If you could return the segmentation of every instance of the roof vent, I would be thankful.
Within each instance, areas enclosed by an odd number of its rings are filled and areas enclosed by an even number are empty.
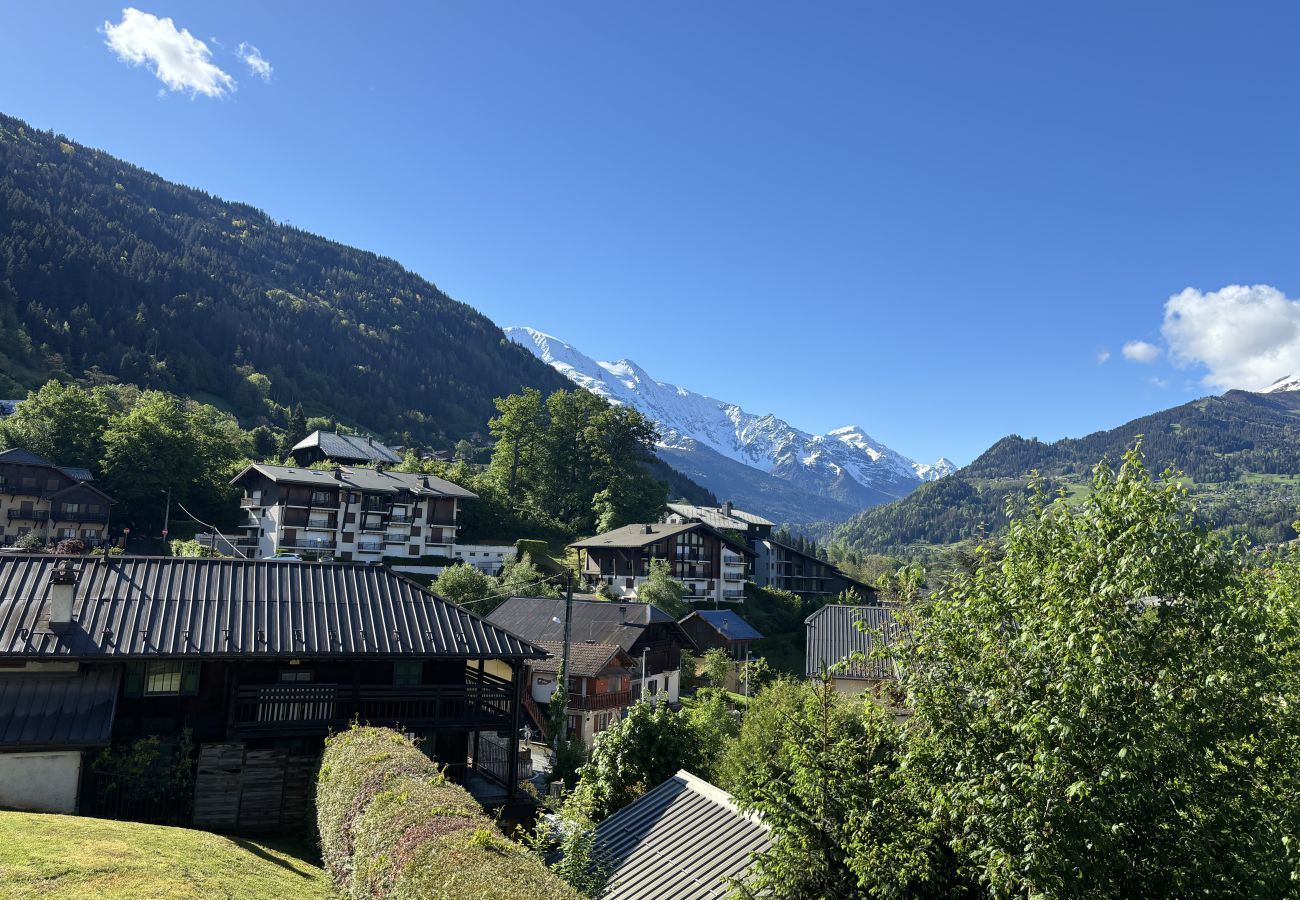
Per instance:
[[[654,529],[652,524],[644,524],[644,532],[647,536],[654,533]]]
[[[70,560],[63,560],[50,573],[48,589],[49,603],[49,626],[52,631],[63,631],[70,627],[72,622],[74,600],[77,581],[77,573]]]
[[[729,517],[732,516],[733,510],[733,502],[729,500],[724,503],[723,510],[724,514]]]

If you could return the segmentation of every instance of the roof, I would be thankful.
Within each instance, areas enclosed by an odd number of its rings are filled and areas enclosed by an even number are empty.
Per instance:
[[[0,747],[95,746],[109,744],[117,696],[119,672],[116,668],[99,668],[74,673],[41,675],[25,672],[0,675]]]
[[[750,866],[752,855],[767,850],[771,844],[769,830],[756,815],[740,812],[727,792],[683,770],[599,824],[595,831],[596,844],[608,856],[611,874],[602,897],[606,900],[687,900],[728,897],[732,891],[728,879],[742,877]]]
[[[599,643],[616,644],[627,653],[639,641],[649,625],[665,624],[678,633],[683,644],[688,647],[694,644],[671,616],[652,604],[629,601],[585,601],[573,600],[570,642],[574,646],[589,640]],[[564,639],[565,600],[561,599],[512,597],[506,600],[488,615],[487,620],[495,625],[532,642],[545,641],[558,642]]]
[[[478,498],[476,494],[451,482],[432,475],[375,470],[368,468],[341,466],[336,469],[327,469],[250,464],[230,482],[239,483],[249,471],[256,471],[276,483],[296,484],[336,488],[346,486],[362,492],[391,494],[409,492],[421,496],[446,496],[470,499]]]
[[[682,620],[683,625],[687,619],[697,617],[706,622],[723,637],[730,641],[759,640],[765,636],[733,610],[718,609],[716,610],[698,610],[691,613]]]
[[[53,463],[41,456],[25,449],[17,447],[13,447],[0,452],[0,463],[4,463],[53,467]]]
[[[368,436],[351,435],[328,431],[318,430],[313,432],[294,446],[290,452],[306,449],[319,449],[325,457],[342,461],[377,462],[400,463],[403,457],[394,450]]]
[[[847,659],[853,652],[860,652],[868,657],[864,662],[849,663],[845,669],[834,673],[835,677],[859,679],[876,679],[893,677],[893,665],[888,659],[878,660],[869,658],[878,646],[876,631],[882,631],[886,647],[896,638],[899,627],[892,606],[853,606],[829,604],[816,611],[805,619],[806,671],[810,677],[819,673],[823,665],[829,667]],[[857,627],[858,622],[864,623],[865,632]]]
[[[695,519],[716,528],[746,531],[749,525],[774,526],[774,522],[765,518],[733,507],[729,515],[723,507],[708,507],[682,503],[668,503],[666,508],[686,518]]]
[[[173,657],[346,657],[541,658],[542,650],[383,567],[356,563],[311,563],[233,559],[137,557],[62,557],[51,555],[7,555],[0,558],[0,657],[77,659]],[[49,630],[47,596],[51,570],[65,560],[78,572],[71,627],[58,634]]]
[[[780,548],[789,553],[825,566],[834,571],[836,576],[870,592],[876,592],[876,588],[847,574],[841,569],[826,559],[821,558],[812,553],[800,550],[792,545],[772,538],[764,538],[763,543]]]
[[[741,542],[733,540],[707,524],[698,522],[680,523],[642,523],[628,525],[596,536],[572,543],[569,547],[588,549],[613,548],[640,548],[677,535],[695,530],[702,529],[717,537],[735,552],[747,555],[755,555],[753,551]]]
[[[569,676],[594,677],[614,664],[618,667],[629,668],[633,662],[617,644],[586,641],[580,643],[570,641]],[[538,641],[534,644],[551,654],[550,658],[529,663],[534,672],[550,673],[558,673],[563,659],[564,647],[563,641]]]

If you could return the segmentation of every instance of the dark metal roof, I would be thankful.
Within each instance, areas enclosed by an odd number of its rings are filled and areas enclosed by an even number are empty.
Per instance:
[[[808,676],[819,674],[823,665],[828,668],[849,658],[852,653],[860,652],[868,658],[862,662],[849,662],[846,667],[833,673],[836,678],[875,679],[894,677],[892,663],[886,659],[875,660],[870,657],[877,647],[877,630],[883,634],[885,647],[896,638],[899,627],[892,608],[888,606],[851,606],[831,604],[823,607],[812,614],[805,620],[806,668]],[[863,623],[863,630],[856,627],[859,622]]]
[[[769,849],[771,840],[768,829],[757,817],[740,812],[726,792],[683,770],[623,809],[601,822],[595,832],[597,845],[609,855],[612,872],[603,896],[604,900],[694,900],[698,898],[722,898],[730,895],[729,878],[742,878],[750,866],[752,855]]]
[[[573,645],[588,641],[615,644],[628,653],[641,638],[649,625],[662,624],[677,633],[683,646],[692,647],[693,643],[673,617],[652,604],[629,601],[582,601],[574,599],[572,607],[571,641]],[[488,615],[488,622],[531,641],[564,641],[565,600],[561,599],[515,597],[505,601]]]
[[[683,624],[691,617],[698,617],[707,623],[725,639],[729,641],[758,640],[765,636],[733,610],[696,610],[682,620]]]
[[[763,517],[734,508],[729,513],[722,507],[709,507],[683,503],[667,503],[667,509],[686,518],[702,522],[719,529],[747,530],[749,525],[774,526],[773,522]]]
[[[544,657],[546,652],[381,566],[226,559],[135,557],[59,557],[50,555],[0,556],[0,657],[91,659],[109,657],[239,656],[243,657],[392,656],[523,659]],[[60,560],[69,560],[78,573],[72,626],[59,634],[48,627],[49,573]]]
[[[116,702],[119,674],[117,668],[100,668],[65,674],[0,673],[0,747],[96,746],[109,743]]]
[[[15,447],[0,451],[0,463],[54,467],[54,464],[44,457],[22,448]]]
[[[327,431],[318,430],[313,432],[301,441],[294,445],[293,450],[317,448],[328,458],[345,461],[401,463],[402,456],[394,450],[368,436],[350,435]]]
[[[699,523],[670,524],[666,523],[630,524],[590,538],[571,543],[571,547],[592,549],[601,548],[638,548],[676,535],[694,530],[698,527]]]
[[[239,484],[248,471],[255,471],[276,483],[296,484],[332,488],[348,488],[358,491],[393,495],[407,492],[421,496],[446,496],[473,499],[478,495],[451,482],[432,475],[375,470],[366,468],[340,466],[336,469],[327,469],[251,464],[232,479],[231,484]]]

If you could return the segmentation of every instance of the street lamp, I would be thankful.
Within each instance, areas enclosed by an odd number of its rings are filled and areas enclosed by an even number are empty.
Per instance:
[[[167,502],[165,512],[164,525],[162,531],[162,537],[165,543],[169,532],[169,523],[171,496],[171,490],[170,486],[164,490],[160,490],[161,493],[165,493],[167,497]]]

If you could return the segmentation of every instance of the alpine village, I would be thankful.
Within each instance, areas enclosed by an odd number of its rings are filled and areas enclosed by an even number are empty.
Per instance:
[[[1152,393],[1140,417],[1056,442],[1010,434],[971,454],[956,429],[934,428],[968,464],[912,460],[853,426],[816,430],[655,377],[629,358],[604,361],[538,328],[551,312],[505,329],[401,264],[162,177],[44,126],[0,114],[0,898],[283,898],[575,900],[1300,897],[1300,377],[1205,392],[1165,409]],[[128,8],[99,31],[115,76],[162,81],[157,107],[220,99],[222,115],[245,114],[280,77],[254,47],[204,41],[165,18]],[[745,395],[752,407],[790,330],[841,328],[799,301],[767,313],[736,298],[724,322],[769,314],[767,343],[745,343],[663,309],[663,376]],[[589,312],[613,345],[645,323],[609,297]],[[840,392],[846,409],[883,385],[876,371]],[[247,66],[237,105],[216,61]],[[1161,332],[1179,366],[1176,327],[1194,315],[1189,304]],[[1131,341],[1124,360],[1147,365],[1156,345]],[[366,214],[377,219],[402,198],[374,196]],[[890,337],[871,333],[861,365]]]

